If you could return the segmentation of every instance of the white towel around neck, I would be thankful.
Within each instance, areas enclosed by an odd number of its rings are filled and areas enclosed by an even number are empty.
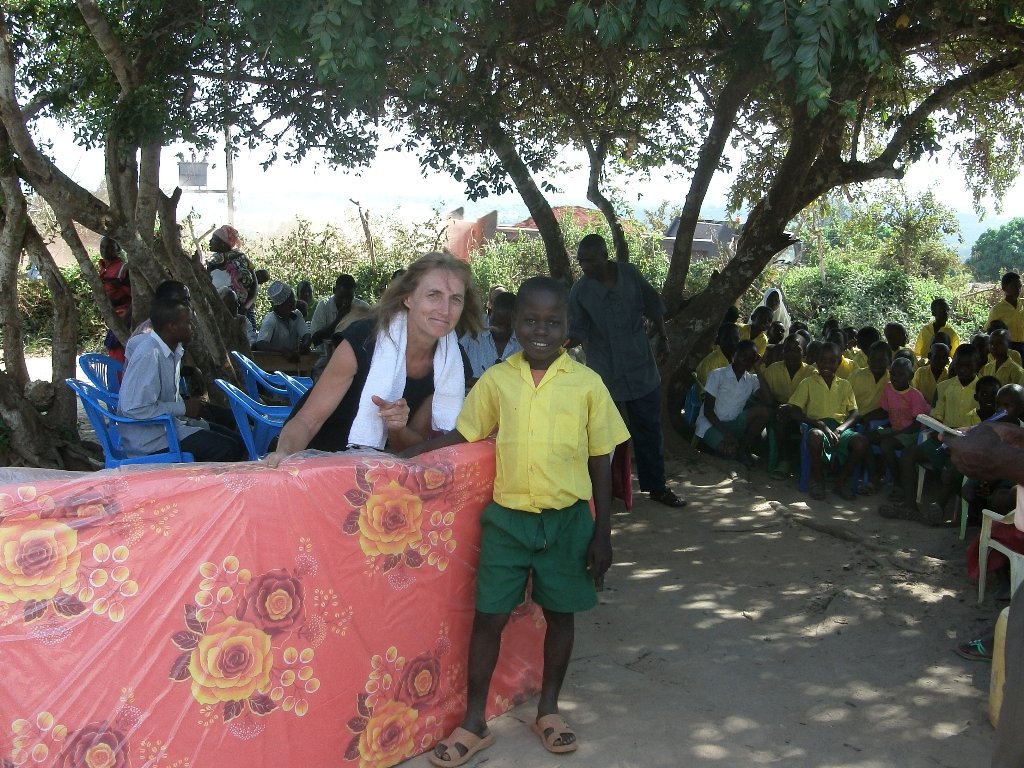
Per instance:
[[[350,430],[348,441],[350,446],[365,446],[382,450],[386,444],[387,432],[378,407],[370,399],[375,395],[392,403],[403,396],[406,384],[407,313],[403,312],[393,318],[388,328],[378,330],[375,346],[365,384],[360,395],[358,409]],[[437,341],[433,361],[434,390],[432,404],[432,426],[434,430],[445,431],[453,430],[465,396],[465,376],[458,338],[456,332],[452,331]]]

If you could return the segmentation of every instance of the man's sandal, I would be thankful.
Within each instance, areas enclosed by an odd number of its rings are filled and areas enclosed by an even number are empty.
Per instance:
[[[679,508],[686,506],[687,502],[679,497],[670,489],[666,487],[660,491],[653,491],[649,493],[650,499],[670,507]]]
[[[441,768],[453,768],[464,765],[477,753],[493,745],[496,737],[490,732],[481,737],[461,727],[457,727],[448,737],[440,741],[428,756],[430,763]],[[443,756],[438,754],[438,750],[443,750]]]
[[[992,649],[986,645],[985,640],[977,639],[972,641],[958,645],[954,650],[961,657],[968,660],[987,662],[992,662]]]
[[[541,716],[532,726],[532,730],[540,737],[542,745],[550,752],[558,754],[572,752],[577,749],[578,745],[575,733],[569,724],[558,713]]]

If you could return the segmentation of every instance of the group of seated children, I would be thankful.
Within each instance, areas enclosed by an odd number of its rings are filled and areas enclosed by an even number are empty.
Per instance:
[[[874,494],[890,483],[891,491],[878,512],[884,517],[914,519],[929,525],[943,524],[955,516],[949,502],[962,492],[976,515],[995,501],[1013,505],[1009,489],[965,481],[951,464],[938,431],[923,427],[916,418],[925,413],[951,429],[962,430],[989,419],[1018,424],[1024,412],[1024,373],[1019,354],[1024,332],[1019,276],[1010,272],[1002,281],[1006,298],[993,310],[988,327],[965,344],[949,323],[950,305],[942,298],[931,302],[932,321],[922,326],[912,346],[906,329],[900,323],[888,323],[881,334],[875,327],[841,328],[833,318],[825,322],[820,339],[813,339],[804,323],[792,322],[784,338],[771,328],[771,309],[763,305],[755,310],[748,324],[739,325],[729,316],[719,329],[716,347],[695,367],[695,384],[702,393],[702,403],[694,424],[695,434],[710,451],[753,467],[767,448],[769,470],[777,479],[799,472],[812,499],[826,499],[830,490],[845,499]],[[934,501],[922,506],[919,499],[919,470],[935,472]]]

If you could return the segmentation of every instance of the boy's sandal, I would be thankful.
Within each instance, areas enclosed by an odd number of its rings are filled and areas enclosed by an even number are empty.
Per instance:
[[[561,754],[575,751],[578,746],[576,735],[572,728],[558,713],[541,716],[532,726],[532,730],[538,735],[545,749],[552,753]]]
[[[968,660],[987,662],[992,662],[992,650],[986,646],[983,640],[978,639],[958,645],[955,650],[958,656]]]
[[[666,487],[660,491],[650,492],[649,496],[652,500],[670,507],[680,508],[686,506],[687,502],[679,497],[670,489]]]
[[[452,768],[464,765],[477,753],[493,745],[496,737],[490,732],[481,737],[461,727],[457,727],[448,737],[440,741],[428,756],[430,763],[441,768]],[[443,750],[443,757],[437,750]]]

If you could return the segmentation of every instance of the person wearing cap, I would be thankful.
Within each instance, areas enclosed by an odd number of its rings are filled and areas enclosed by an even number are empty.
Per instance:
[[[268,294],[273,310],[265,315],[255,341],[252,345],[253,351],[264,351],[278,353],[285,357],[291,362],[297,362],[301,354],[309,351],[310,337],[304,318],[296,309],[296,302],[293,290],[286,284],[275,280],[269,285]]]
[[[224,225],[214,230],[209,241],[209,249],[214,253],[205,266],[218,292],[222,287],[230,287],[237,294],[243,313],[250,315],[256,300],[259,283],[255,269],[247,256],[238,249],[241,243],[238,231],[230,225]]]

